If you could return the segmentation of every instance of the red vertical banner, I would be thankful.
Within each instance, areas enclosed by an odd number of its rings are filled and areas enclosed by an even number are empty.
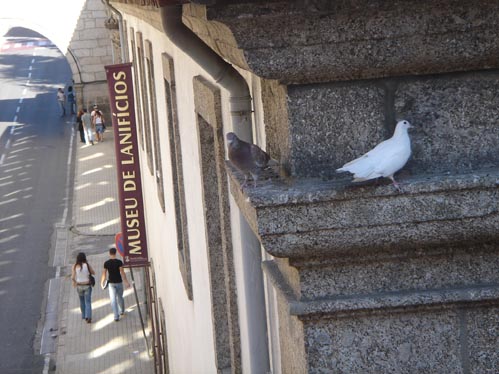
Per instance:
[[[149,264],[148,257],[141,179],[134,101],[134,92],[131,63],[105,66],[109,92],[112,123],[114,132],[119,200],[125,266],[144,266]]]

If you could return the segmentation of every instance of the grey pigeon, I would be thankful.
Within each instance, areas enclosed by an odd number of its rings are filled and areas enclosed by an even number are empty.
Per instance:
[[[397,123],[393,136],[377,145],[377,146],[362,156],[354,160],[347,163],[342,167],[336,170],[338,172],[349,172],[354,174],[354,182],[359,182],[382,177],[386,177],[392,180],[394,186],[399,189],[398,183],[394,180],[394,174],[402,168],[407,162],[411,154],[411,147],[408,129],[412,127],[408,121],[402,120]]]
[[[228,144],[228,155],[229,159],[236,168],[244,174],[245,180],[242,187],[246,187],[249,176],[251,175],[255,186],[261,172],[268,166],[270,159],[269,155],[255,144],[251,144],[240,139],[232,132],[226,133],[226,137]]]

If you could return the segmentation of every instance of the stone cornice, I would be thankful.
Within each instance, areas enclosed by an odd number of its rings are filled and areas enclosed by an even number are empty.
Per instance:
[[[426,74],[495,68],[499,66],[498,21],[499,4],[495,1],[426,1],[415,2],[396,1],[376,2],[349,1],[327,6],[301,8],[294,2],[271,2],[206,6],[190,4],[184,6],[184,22],[215,51],[231,62],[264,78],[277,80],[286,84],[374,78],[418,74]]]
[[[273,261],[265,261],[262,265],[265,272],[275,287],[284,297],[288,303],[289,313],[302,319],[309,318],[322,318],[326,315],[333,317],[340,317],[354,314],[379,313],[386,314],[388,309],[392,313],[397,311],[407,313],[408,310],[437,308],[438,309],[455,307],[457,305],[475,304],[490,305],[499,305],[499,289],[496,284],[484,285],[477,285],[470,287],[455,287],[442,290],[416,290],[365,295],[353,295],[345,297],[334,297],[325,299],[301,301],[296,298],[279,270]]]
[[[156,7],[172,5],[176,5],[190,2],[186,0],[112,0],[111,3],[119,3],[132,5],[137,6],[152,6]]]
[[[147,22],[152,26],[161,31],[163,31],[163,28],[160,14],[158,8],[151,6],[143,6],[141,7],[135,4],[131,4],[123,2],[117,2],[119,3],[113,4],[119,11],[127,14],[141,19]]]
[[[257,188],[248,187],[241,189],[242,176],[228,163],[232,194],[251,227],[269,253],[277,257],[293,258],[367,254],[377,250],[395,250],[399,248],[420,248],[454,244],[490,242],[499,240],[499,170],[483,171],[474,174],[407,178],[401,193],[395,190],[392,185],[378,185],[354,186],[344,179],[327,181],[313,180],[299,180],[287,184],[281,180],[260,181]]]

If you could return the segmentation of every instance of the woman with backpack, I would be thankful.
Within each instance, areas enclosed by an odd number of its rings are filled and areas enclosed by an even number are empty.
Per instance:
[[[103,139],[103,134],[105,130],[105,126],[104,119],[101,112],[97,109],[95,112],[94,120],[94,124],[96,135],[97,141],[102,143]]]
[[[92,285],[92,278],[95,282],[94,276],[95,272],[91,266],[87,262],[85,253],[81,252],[77,254],[76,262],[72,268],[72,281],[73,287],[76,287],[80,302],[80,307],[82,318],[86,320],[87,323],[91,323],[92,317],[91,297],[92,293],[92,288],[94,281]]]

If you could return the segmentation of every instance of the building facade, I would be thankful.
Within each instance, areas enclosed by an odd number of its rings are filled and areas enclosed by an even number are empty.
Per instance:
[[[499,90],[498,2],[492,1],[266,1],[180,1],[110,0],[109,5],[117,26],[114,43],[120,56],[133,63],[139,144],[150,262],[151,307],[158,372],[189,373],[494,373],[499,368],[499,274],[498,270]],[[407,119],[415,126],[411,133],[413,156],[398,175],[402,192],[383,182],[353,185],[349,177],[335,174],[335,170],[391,135],[398,119]],[[227,160],[226,133],[231,131],[266,150],[281,166],[269,172],[255,185],[242,186],[244,178]]]

